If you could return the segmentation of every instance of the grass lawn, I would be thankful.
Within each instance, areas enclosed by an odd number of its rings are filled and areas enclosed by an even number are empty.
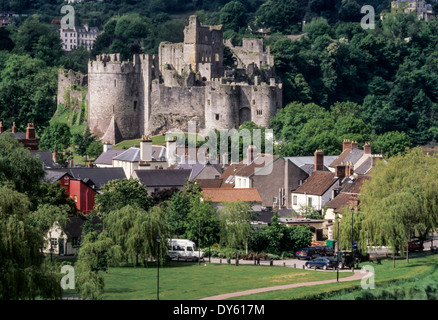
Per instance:
[[[381,284],[386,283],[389,281],[407,279],[411,278],[420,274],[428,275],[433,273],[438,264],[438,254],[429,254],[424,256],[419,255],[415,258],[411,258],[408,265],[405,259],[396,260],[396,267],[394,270],[392,259],[382,260],[382,264],[378,265],[374,263],[369,264],[374,268],[375,274],[375,284],[376,288]],[[340,291],[345,289],[360,288],[360,280],[343,283],[334,283],[330,284],[276,291],[233,298],[233,300],[243,299],[246,300],[287,300],[312,298],[314,299],[325,294],[336,291]],[[368,263],[363,263],[362,266]]]
[[[287,268],[276,266],[272,267],[268,266],[240,265],[238,266],[225,264],[201,263],[200,267],[198,263],[172,262],[165,267],[160,269],[160,300],[194,300],[215,295],[264,287],[319,280],[336,279],[336,273]],[[108,273],[104,275],[105,283],[104,299],[121,300],[156,299],[157,281],[157,270],[155,264],[150,264],[148,268],[138,267],[126,267],[110,268]],[[350,272],[340,273],[341,278],[351,276]]]

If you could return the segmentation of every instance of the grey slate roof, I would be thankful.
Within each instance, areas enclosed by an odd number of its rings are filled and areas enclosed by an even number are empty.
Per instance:
[[[202,171],[206,166],[211,166],[215,168],[218,172],[219,176],[221,173],[221,168],[220,164],[206,164],[200,163],[198,162],[193,164],[188,162],[188,160],[183,163],[179,163],[174,169],[175,170],[179,170],[184,169],[191,170],[190,180],[192,180],[196,178]]]
[[[138,177],[141,183],[148,187],[181,187],[185,185],[189,179],[192,170],[185,169],[173,170],[162,170],[159,169],[155,170],[134,170],[134,176]]]
[[[366,159],[358,168],[353,171],[356,173],[362,175],[366,174],[372,167],[372,158],[370,157]]]
[[[131,147],[124,152],[113,158],[114,160],[118,160],[132,162],[139,162],[140,160],[140,149],[135,147]]]
[[[41,161],[43,164],[44,168],[61,168],[61,166],[57,163],[53,161],[52,152],[48,150],[31,150],[30,152],[33,157],[38,157]]]
[[[64,168],[60,169],[46,169],[46,178],[50,180],[52,179],[61,173],[67,173],[71,175],[75,179],[79,179],[84,181],[91,180],[95,183],[96,188],[99,189],[103,187],[107,183],[112,180],[119,179],[127,179],[123,168]]]
[[[116,160],[132,162],[139,162],[140,160],[140,148],[135,147],[131,147],[123,152],[112,158],[112,159]],[[159,161],[165,161],[166,153],[166,148],[162,146],[158,146],[154,145],[152,147],[152,160]]]
[[[300,157],[285,157],[285,158],[293,163],[298,167],[303,167],[301,166],[306,165],[311,164],[313,167],[315,159],[314,156],[304,156]],[[336,156],[328,156],[324,155],[324,166],[327,167],[338,157]]]
[[[121,149],[110,149],[105,152],[104,152],[93,162],[96,164],[108,165],[112,165],[112,159],[117,156],[125,152],[127,150]]]

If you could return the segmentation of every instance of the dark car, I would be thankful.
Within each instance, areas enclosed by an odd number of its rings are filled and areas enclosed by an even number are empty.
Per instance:
[[[323,270],[332,269],[336,268],[337,264],[337,260],[331,257],[318,257],[305,263],[305,267],[307,268],[311,268],[315,267],[318,268],[322,268]]]
[[[339,268],[342,269],[345,267],[350,268],[354,267],[357,268],[360,262],[369,261],[369,254],[361,254],[360,252],[356,251],[355,250],[354,254],[350,251],[339,251],[334,257],[335,260],[338,260],[338,254],[339,256]]]
[[[327,246],[315,246],[314,249],[319,252],[321,256],[332,256],[334,255],[334,251],[331,247]]]
[[[420,242],[422,241],[414,240],[416,241],[411,241],[410,240],[408,249],[410,252],[415,251],[423,251],[424,248],[422,243]]]
[[[321,254],[313,248],[303,248],[296,252],[296,255],[297,259],[313,259],[313,258],[321,256]]]

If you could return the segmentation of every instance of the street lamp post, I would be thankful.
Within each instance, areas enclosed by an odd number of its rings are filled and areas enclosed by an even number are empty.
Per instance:
[[[156,239],[157,243],[157,300],[159,300],[159,274],[160,256],[159,251],[161,238],[160,238],[159,234]]]

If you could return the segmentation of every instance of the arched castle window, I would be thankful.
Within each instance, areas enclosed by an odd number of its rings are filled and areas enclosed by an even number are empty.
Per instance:
[[[215,119],[218,120],[219,120],[219,114],[216,113],[215,115]]]

